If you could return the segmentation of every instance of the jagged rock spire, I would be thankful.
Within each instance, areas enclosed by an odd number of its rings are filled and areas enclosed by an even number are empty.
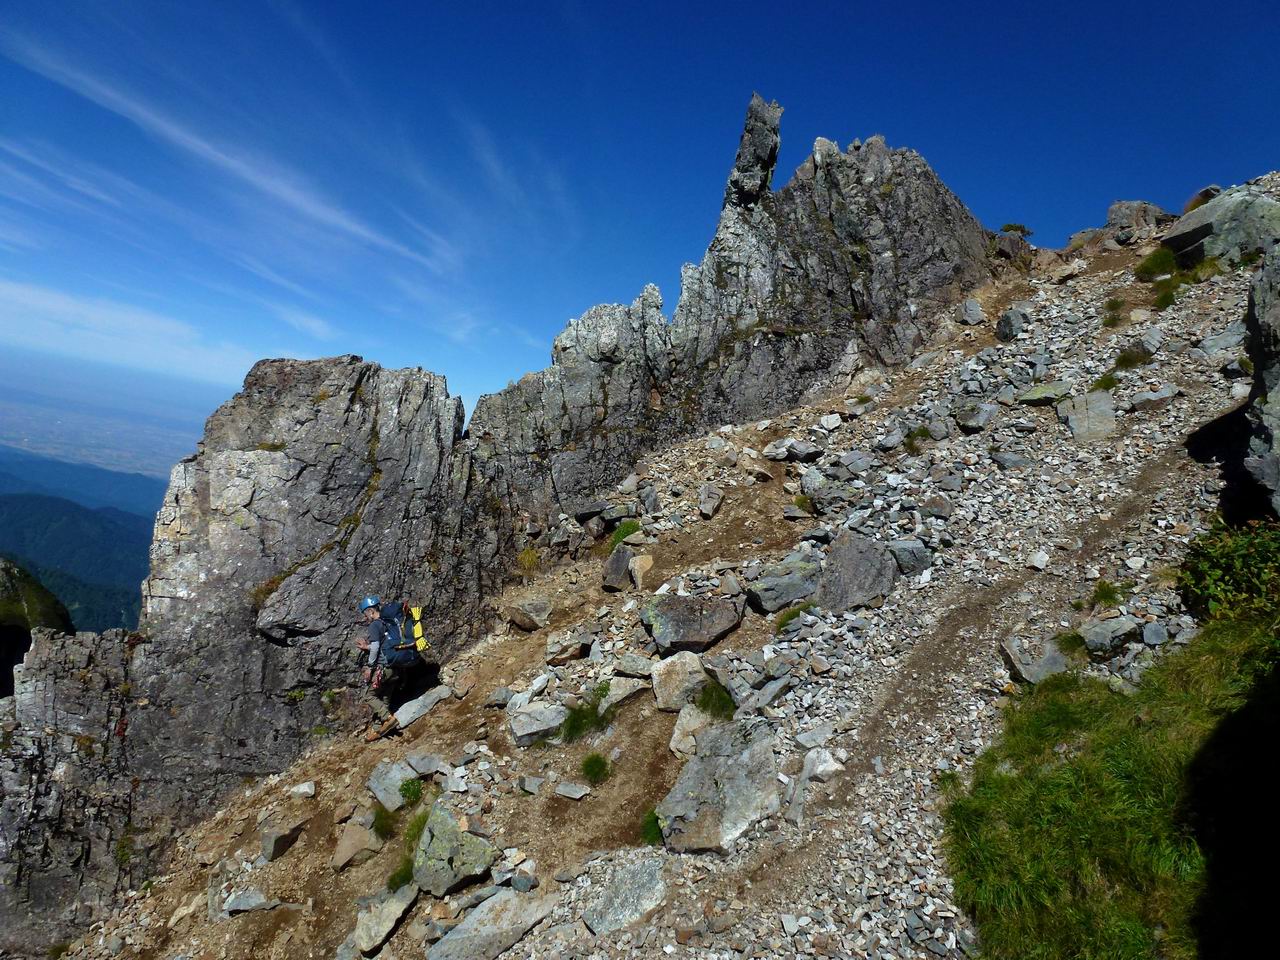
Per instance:
[[[757,93],[752,94],[734,166],[727,183],[723,202],[724,206],[748,207],[769,191],[780,144],[779,125],[783,109],[776,101],[767,102]]]

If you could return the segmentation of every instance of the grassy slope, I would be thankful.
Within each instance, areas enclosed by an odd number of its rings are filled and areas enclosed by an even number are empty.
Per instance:
[[[1280,527],[1235,532],[1222,531],[1202,541],[1184,567],[1184,587],[1192,608],[1211,616],[1191,643],[1150,669],[1136,694],[1122,697],[1097,681],[1068,674],[1050,679],[1010,706],[1002,739],[979,759],[968,791],[953,783],[947,818],[948,853],[959,899],[978,923],[983,954],[991,959],[1207,957],[1206,941],[1220,942],[1223,926],[1212,913],[1222,905],[1221,892],[1213,888],[1209,858],[1223,855],[1212,847],[1232,816],[1249,817],[1249,802],[1219,795],[1208,807],[1228,753],[1249,754],[1221,734],[1246,709],[1256,713],[1258,691],[1274,691],[1274,666],[1280,658]],[[1259,816],[1256,828],[1267,832],[1269,818]],[[1273,702],[1261,712],[1275,719]]]

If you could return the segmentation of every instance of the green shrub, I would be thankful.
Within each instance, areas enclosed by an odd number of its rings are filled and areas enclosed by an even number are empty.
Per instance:
[[[789,624],[801,614],[814,607],[813,601],[805,601],[794,605],[785,610],[778,615],[775,624],[775,634],[781,634],[785,627]]]
[[[606,729],[612,721],[612,709],[602,714],[599,710],[599,705],[608,694],[610,686],[609,681],[604,681],[591,691],[578,706],[569,708],[560,730],[561,741],[566,744],[575,742],[590,733]]]
[[[268,452],[280,452],[284,450],[286,445],[282,442],[274,441],[264,441],[257,444],[257,450]]]
[[[1254,249],[1243,253],[1239,261],[1239,265],[1243,267],[1251,267],[1258,263],[1262,257],[1262,253],[1261,249]]]
[[[1252,359],[1246,354],[1242,354],[1238,359],[1239,366],[1246,374],[1251,375],[1254,373],[1254,365]]]
[[[1112,297],[1105,301],[1104,308],[1107,313],[1117,313],[1125,307],[1125,302],[1122,298]]]
[[[1013,233],[1018,234],[1024,238],[1030,237],[1034,232],[1021,223],[1006,223],[1000,228],[1000,232],[1005,233]]]
[[[587,755],[583,760],[580,767],[582,775],[591,786],[598,786],[606,781],[610,774],[610,766],[607,759],[601,754],[596,751]]]
[[[119,867],[123,868],[127,866],[133,858],[135,849],[135,843],[133,838],[128,832],[116,842],[113,854],[115,861]]]
[[[399,793],[402,799],[410,806],[415,806],[421,801],[423,794],[423,784],[421,780],[417,778],[410,778],[403,781],[399,787]]]
[[[643,817],[640,830],[642,842],[646,844],[655,846],[662,845],[664,840],[661,825],[655,810],[651,808]]]
[[[1109,391],[1115,389],[1118,384],[1117,379],[1113,373],[1108,372],[1093,382],[1090,389],[1093,390],[1105,390]]]
[[[1186,274],[1191,282],[1200,283],[1226,272],[1217,257],[1205,257],[1187,270]]]
[[[1172,287],[1157,291],[1152,301],[1152,305],[1155,310],[1160,311],[1172,306],[1176,299],[1176,287]]]
[[[737,709],[736,704],[728,690],[719,681],[711,680],[700,689],[696,702],[697,709],[717,719],[726,720],[732,719]]]
[[[1199,616],[1215,616],[1225,610],[1254,612],[1255,606],[1269,609],[1280,603],[1280,523],[1253,522],[1242,528],[1232,528],[1218,522],[1211,531],[1194,542],[1178,575],[1178,584],[1188,609]]]
[[[71,944],[69,941],[51,945],[46,949],[45,954],[51,960],[58,960],[58,958],[64,957],[70,950]]]
[[[804,494],[797,494],[793,499],[793,505],[798,508],[811,515],[816,515],[816,506],[812,498]]]
[[[316,725],[311,728],[310,732],[311,736],[320,737],[328,736],[332,731],[327,725]]]
[[[301,688],[295,688],[285,693],[284,698],[287,703],[293,704],[297,704],[303,701],[306,696],[305,690]]]
[[[620,523],[614,531],[610,540],[610,549],[615,548],[627,537],[641,529],[641,525],[639,521],[635,519],[626,519]]]
[[[869,404],[873,401],[873,397],[866,394],[860,394],[855,399],[858,404],[863,405]]]
[[[372,823],[372,830],[379,839],[386,841],[394,835],[397,824],[397,817],[380,803],[375,801],[373,808]]]
[[[413,881],[413,859],[409,854],[403,855],[396,868],[389,876],[387,882],[387,890],[393,892],[403,887]]]
[[[1134,269],[1135,276],[1140,280],[1150,282],[1159,276],[1177,273],[1177,265],[1175,257],[1169,248],[1161,246],[1138,263]]]

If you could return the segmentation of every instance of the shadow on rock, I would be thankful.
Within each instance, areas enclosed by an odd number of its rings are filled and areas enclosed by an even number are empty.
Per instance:
[[[1204,424],[1190,435],[1184,445],[1189,455],[1200,464],[1215,463],[1219,466],[1222,485],[1219,495],[1219,509],[1226,523],[1234,525],[1271,516],[1269,495],[1243,465],[1247,455],[1251,426],[1246,414],[1249,404],[1245,404]]]

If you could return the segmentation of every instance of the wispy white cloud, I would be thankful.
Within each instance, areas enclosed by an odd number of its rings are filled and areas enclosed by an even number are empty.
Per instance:
[[[236,256],[235,260],[240,266],[259,277],[275,285],[305,298],[313,300],[318,299],[315,293],[300,284],[288,279],[264,264],[249,256]]]
[[[240,346],[209,339],[193,325],[163,314],[114,301],[80,296],[38,285],[0,279],[0,340],[14,346],[218,384],[238,384],[255,359],[254,354]]]
[[[339,231],[355,239],[429,267],[433,266],[431,259],[376,230],[325,197],[294,172],[268,159],[223,145],[172,118],[157,107],[103,79],[70,65],[49,50],[25,39],[7,37],[0,46],[10,59],[132,122],[149,135],[207,164],[317,224]]]
[[[324,340],[334,340],[338,335],[338,331],[327,321],[308,312],[285,305],[275,304],[272,308],[278,317],[290,326],[297,330],[317,339]]]

